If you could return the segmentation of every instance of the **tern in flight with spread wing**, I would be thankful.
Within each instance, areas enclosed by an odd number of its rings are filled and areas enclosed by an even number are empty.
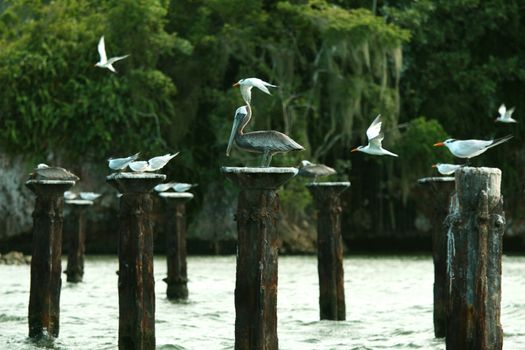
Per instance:
[[[434,146],[446,146],[453,155],[459,158],[464,158],[469,159],[477,156],[483,153],[489,149],[500,144],[505,142],[509,140],[514,136],[508,135],[499,139],[489,140],[478,140],[474,139],[464,140],[448,139],[442,142],[435,143]]]
[[[237,82],[232,86],[239,86],[241,94],[245,102],[249,104],[251,103],[251,91],[254,86],[267,94],[271,95],[270,91],[269,91],[268,87],[278,87],[266,82],[258,78],[245,78],[247,79],[242,79]]]
[[[511,109],[507,110],[505,104],[503,104],[499,107],[498,112],[500,116],[496,118],[495,122],[508,123],[517,123],[517,121],[511,117],[515,109],[513,106]]]
[[[100,58],[99,62],[97,62],[94,66],[102,68],[106,68],[115,73],[117,72],[113,66],[112,64],[129,56],[129,55],[114,57],[107,59],[106,51],[105,46],[104,36],[102,36],[99,41],[98,46],[98,50]]]
[[[374,120],[367,130],[366,133],[368,140],[368,146],[360,146],[351,150],[352,153],[357,151],[362,152],[373,155],[388,155],[398,157],[398,155],[387,150],[382,147],[382,142],[384,138],[384,134],[380,132],[382,123],[381,120],[381,115],[378,115]]]

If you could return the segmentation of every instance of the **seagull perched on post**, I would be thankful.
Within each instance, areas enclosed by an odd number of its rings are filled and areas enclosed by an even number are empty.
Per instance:
[[[104,36],[102,36],[99,41],[98,46],[98,51],[100,58],[99,62],[97,62],[94,66],[102,68],[106,68],[115,73],[118,73],[115,69],[112,64],[120,60],[127,58],[129,55],[114,57],[107,59],[107,55],[106,54]]]
[[[505,142],[509,140],[514,136],[508,135],[499,139],[489,140],[478,140],[474,139],[464,140],[448,139],[442,142],[435,143],[434,146],[446,146],[453,155],[459,158],[464,158],[469,159],[477,156],[483,153],[489,149],[500,144]]]
[[[357,151],[362,152],[373,155],[388,155],[398,157],[398,155],[382,148],[382,140],[384,139],[384,135],[381,131],[381,126],[382,124],[381,119],[381,115],[378,115],[374,120],[367,130],[366,133],[368,140],[368,146],[360,146],[351,150],[352,153]]]
[[[507,110],[505,104],[503,104],[499,107],[498,112],[501,115],[495,119],[495,122],[510,123],[517,123],[517,121],[511,117],[515,109],[513,106],[511,109]]]
[[[149,159],[148,163],[149,165],[149,170],[147,171],[155,171],[159,170],[165,166],[170,160],[177,156],[180,152],[178,152],[174,154],[166,154],[162,156],[159,156]]]
[[[138,159],[140,153],[137,153],[133,155],[128,157],[122,158],[109,158],[108,161],[108,165],[110,169],[115,170],[123,170],[132,162]]]
[[[270,91],[269,91],[268,87],[278,87],[266,82],[258,78],[245,78],[247,79],[242,79],[237,82],[232,86],[240,86],[241,95],[246,103],[251,103],[251,90],[254,86],[267,94],[271,95]]]
[[[443,175],[448,175],[452,174],[458,169],[464,166],[463,164],[458,165],[456,164],[452,164],[438,163],[432,165],[433,168],[437,168],[438,172]]]

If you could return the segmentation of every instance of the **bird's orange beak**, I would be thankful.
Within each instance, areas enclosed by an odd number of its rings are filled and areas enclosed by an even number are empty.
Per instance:
[[[433,168],[437,168],[437,164],[432,164],[431,168],[432,167]]]
[[[241,85],[237,82],[233,84],[232,87],[235,87]]]
[[[357,152],[358,150],[358,148],[354,148],[350,151],[353,152]]]
[[[443,142],[440,142],[436,143],[432,146],[439,147],[440,146],[444,146],[444,143]]]

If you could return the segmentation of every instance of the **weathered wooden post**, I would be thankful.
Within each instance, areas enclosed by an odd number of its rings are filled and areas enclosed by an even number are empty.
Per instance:
[[[28,309],[29,337],[33,338],[48,337],[58,337],[59,333],[60,299],[61,285],[61,258],[62,240],[64,192],[74,185],[78,177],[72,175],[72,180],[63,179],[55,180],[48,178],[42,179],[36,171],[25,184],[36,196],[36,201],[33,213],[33,230],[29,311]]]
[[[452,207],[447,220],[451,223],[450,232],[453,243],[449,252],[452,263],[451,280],[450,310],[447,323],[446,348],[451,350],[462,349],[493,350],[502,349],[503,333],[500,321],[501,279],[502,237],[505,226],[502,196],[500,192],[501,182],[501,170],[494,168],[484,168],[465,167],[456,171],[456,204]]]
[[[221,167],[222,173],[240,188],[236,217],[238,238],[235,298],[236,315],[235,328],[235,350],[278,350],[277,323],[277,316],[276,312],[277,302],[278,240],[277,224],[279,217],[279,198],[276,189],[297,174],[297,168],[277,167],[257,168]]]
[[[428,192],[432,199],[427,202],[430,210],[430,217],[432,228],[431,232],[432,236],[432,249],[434,268],[433,303],[433,318],[435,338],[441,338],[446,336],[446,327],[449,287],[447,273],[447,234],[444,222],[448,211],[450,196],[455,186],[454,177],[442,177],[428,177],[419,179],[418,183],[424,187]]]
[[[71,206],[74,226],[67,235],[68,247],[68,256],[67,267],[65,272],[67,276],[67,281],[70,282],[77,283],[82,281],[84,273],[85,236],[86,224],[86,208],[94,204],[94,202],[90,200],[76,199],[66,200],[65,203]]]
[[[317,217],[317,248],[318,262],[319,292],[320,320],[345,320],[346,314],[344,290],[343,245],[341,230],[340,215],[342,211],[340,200],[340,194],[350,187],[350,182],[316,182],[306,185],[313,197],[318,212]]]
[[[120,350],[155,350],[155,301],[153,267],[153,258],[152,209],[152,201],[150,193],[154,186],[165,180],[166,175],[151,173],[129,173],[123,172],[109,175],[106,180],[121,193],[119,219],[119,241],[118,245],[119,263],[118,283],[119,297],[119,337],[118,344]]]
[[[162,192],[158,195],[164,199],[165,206],[166,222],[167,277],[163,279],[167,284],[167,299],[188,299],[187,276],[187,263],[186,259],[187,255],[186,242],[186,203],[194,197],[192,193],[186,192],[179,193],[177,192]]]

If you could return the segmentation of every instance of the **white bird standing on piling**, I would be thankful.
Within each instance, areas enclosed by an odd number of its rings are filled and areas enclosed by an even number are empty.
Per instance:
[[[132,171],[137,172],[141,172],[150,171],[149,163],[146,161],[134,161],[128,164],[128,165]]]
[[[172,188],[177,192],[185,192],[189,190],[194,187],[198,186],[198,184],[181,183],[175,182]]]
[[[80,192],[80,198],[84,200],[94,201],[95,200],[101,196],[101,194],[92,192]]]
[[[102,36],[99,41],[98,46],[98,51],[100,58],[99,62],[97,62],[94,66],[102,68],[106,68],[115,73],[118,73],[115,69],[112,64],[120,60],[127,58],[129,55],[120,56],[116,57],[113,57],[108,60],[107,58],[105,46],[104,36]]]
[[[71,191],[65,191],[63,195],[64,199],[68,200],[72,200],[76,198],[77,198],[78,194]]]
[[[132,162],[138,159],[140,152],[131,156],[123,158],[109,158],[108,161],[108,165],[110,169],[115,170],[123,170]]]
[[[362,152],[373,155],[387,155],[391,156],[398,157],[398,155],[387,150],[382,147],[382,140],[384,139],[384,135],[381,131],[381,126],[382,124],[381,119],[381,115],[378,115],[374,120],[367,130],[366,133],[368,140],[368,146],[360,146],[351,150],[352,153],[357,151]]]
[[[477,156],[483,153],[489,149],[500,144],[505,142],[509,140],[514,136],[508,135],[499,139],[491,140],[478,140],[474,139],[464,140],[448,139],[442,142],[435,143],[434,146],[437,147],[442,146],[446,146],[453,155],[459,158],[464,158],[469,159]]]
[[[442,163],[438,163],[432,165],[433,168],[437,168],[438,172],[443,175],[449,175],[454,173],[454,172],[465,165],[461,164],[450,164]]]
[[[517,123],[517,121],[511,117],[515,109],[513,106],[511,109],[507,110],[505,104],[503,104],[499,107],[498,112],[500,116],[496,118],[495,122],[508,123]]]
[[[271,95],[270,91],[269,91],[268,87],[276,87],[278,86],[266,82],[258,78],[245,78],[247,79],[242,79],[237,82],[232,86],[240,86],[240,91],[243,98],[246,103],[251,104],[251,91],[254,86],[267,94]]]
[[[150,159],[148,162],[149,166],[149,170],[146,171],[155,171],[159,170],[165,166],[170,160],[177,156],[180,152],[178,152],[174,154],[166,154],[162,156],[158,156]]]

